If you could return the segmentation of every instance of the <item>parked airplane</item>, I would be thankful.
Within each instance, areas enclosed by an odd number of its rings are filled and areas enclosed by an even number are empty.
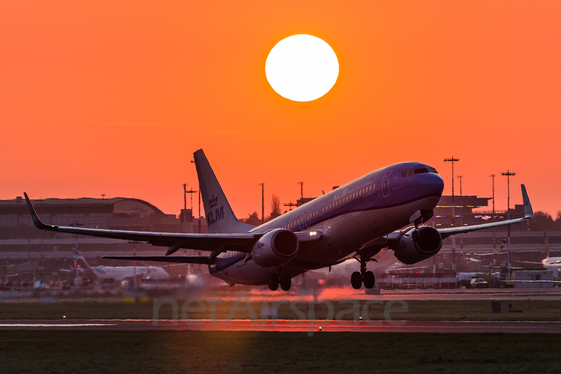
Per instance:
[[[76,271],[78,276],[95,280],[102,282],[105,281],[114,281],[119,282],[126,279],[131,279],[135,276],[148,277],[155,280],[163,280],[169,278],[169,274],[162,268],[158,266],[135,266],[123,266],[115,267],[103,266],[91,267],[81,253],[75,248],[73,251]]]
[[[367,271],[367,263],[383,248],[393,249],[397,259],[406,264],[414,264],[437,254],[442,246],[442,239],[456,234],[527,221],[534,215],[523,184],[522,189],[525,217],[517,219],[476,225],[438,229],[419,225],[430,219],[443,191],[443,180],[433,167],[419,162],[403,162],[374,171],[270,221],[256,227],[240,222],[236,217],[203,151],[199,150],[194,153],[194,157],[209,230],[207,234],[147,232],[82,228],[68,226],[46,225],[39,218],[29,198],[25,195],[35,226],[43,230],[146,242],[156,246],[169,246],[165,256],[111,256],[106,258],[116,259],[208,264],[210,273],[230,284],[267,285],[272,291],[277,289],[290,290],[291,278],[309,270],[332,266],[354,257],[360,264],[360,271],[352,273],[351,284],[356,290],[363,286],[373,288],[375,284],[373,271]],[[181,248],[209,251],[210,256],[171,256]]]
[[[561,257],[550,257],[550,253],[549,244],[548,238],[546,233],[544,230],[545,246],[546,258],[542,260],[542,263],[545,268],[552,268],[561,269]]]

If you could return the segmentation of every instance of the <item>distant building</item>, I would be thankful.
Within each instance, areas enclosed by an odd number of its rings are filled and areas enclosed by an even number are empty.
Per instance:
[[[205,218],[198,220],[193,217],[190,209],[183,209],[179,218],[173,214],[166,214],[155,206],[143,200],[131,198],[122,198],[100,199],[95,198],[57,199],[32,200],[40,219],[47,224],[97,228],[102,229],[142,231],[181,232],[200,232],[207,233],[207,226]],[[11,200],[0,200],[0,252],[24,253],[41,251],[46,252],[70,252],[72,247],[78,245],[82,251],[89,251],[105,252],[118,251],[131,247],[126,241],[120,240],[42,231],[34,227],[29,210],[25,201],[21,196]],[[152,245],[138,243],[134,245],[136,250],[155,249]]]
[[[434,210],[433,217],[428,224],[432,225],[434,221],[435,228],[452,227],[452,206],[454,205],[454,226],[463,226],[479,224],[489,222],[507,220],[507,211],[503,210],[495,210],[494,218],[492,210],[481,210],[481,208],[488,208],[488,204],[491,198],[483,198],[475,196],[454,196],[454,204],[452,202],[452,196],[443,195]],[[521,218],[525,215],[523,205],[516,205],[515,208],[510,210],[510,219]],[[513,230],[525,230],[528,228],[523,225],[515,225],[510,227]]]

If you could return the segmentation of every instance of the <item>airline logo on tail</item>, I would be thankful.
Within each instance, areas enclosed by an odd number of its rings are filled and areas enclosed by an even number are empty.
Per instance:
[[[218,197],[214,196],[214,193],[209,200],[209,207],[211,208],[215,208],[217,206],[218,202]]]
[[[221,208],[217,208],[213,211],[209,212],[209,213],[207,217],[207,225],[210,226],[223,219],[224,219],[225,215],[224,210],[224,206],[219,207]]]
[[[224,219],[225,215],[224,206],[221,206],[217,209],[219,198],[213,194],[212,194],[208,201],[209,207],[210,209],[216,208],[214,211],[210,210],[210,211],[207,216],[207,225],[210,226],[223,219]]]

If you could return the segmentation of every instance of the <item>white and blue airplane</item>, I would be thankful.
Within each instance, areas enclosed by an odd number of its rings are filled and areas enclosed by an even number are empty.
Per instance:
[[[414,264],[437,254],[442,246],[442,240],[451,235],[528,221],[534,215],[524,185],[522,189],[525,216],[521,218],[477,225],[436,229],[422,224],[430,219],[443,191],[444,181],[433,167],[419,162],[403,162],[374,171],[257,227],[240,222],[235,215],[203,151],[199,150],[194,153],[194,157],[209,230],[209,234],[147,232],[70,227],[44,224],[39,218],[28,196],[24,193],[35,226],[42,230],[137,241],[168,247],[165,256],[110,256],[105,258],[115,259],[207,264],[211,274],[230,284],[261,285],[267,284],[270,290],[290,290],[292,278],[309,270],[332,266],[354,257],[360,264],[360,270],[351,274],[351,283],[354,289],[375,287],[374,273],[367,270],[367,264],[383,248],[393,249],[396,259],[406,264]],[[209,256],[172,256],[180,248],[208,251]]]
[[[158,266],[120,266],[116,267],[108,266],[90,266],[82,254],[78,251],[77,247],[73,249],[74,260],[74,264],[77,275],[83,278],[88,278],[101,283],[109,281],[113,281],[120,282],[126,279],[132,279],[136,276],[144,277],[148,277],[153,280],[166,280],[170,278],[169,274],[162,268]]]

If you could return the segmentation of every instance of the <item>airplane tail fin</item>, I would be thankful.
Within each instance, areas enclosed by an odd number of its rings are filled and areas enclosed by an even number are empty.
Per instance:
[[[94,271],[91,267],[87,262],[83,256],[78,250],[77,248],[73,248],[72,251],[74,255],[74,265],[79,275],[83,275],[87,278],[91,278],[92,279],[96,278],[96,275]]]
[[[211,167],[202,149],[198,149],[194,154],[194,158],[199,181],[199,186],[202,196],[209,233],[244,233],[254,228],[254,226],[240,222],[236,217]]]
[[[532,218],[533,216],[533,210],[528,197],[526,189],[524,184],[521,184],[521,186],[523,201],[524,212],[525,218]]]

